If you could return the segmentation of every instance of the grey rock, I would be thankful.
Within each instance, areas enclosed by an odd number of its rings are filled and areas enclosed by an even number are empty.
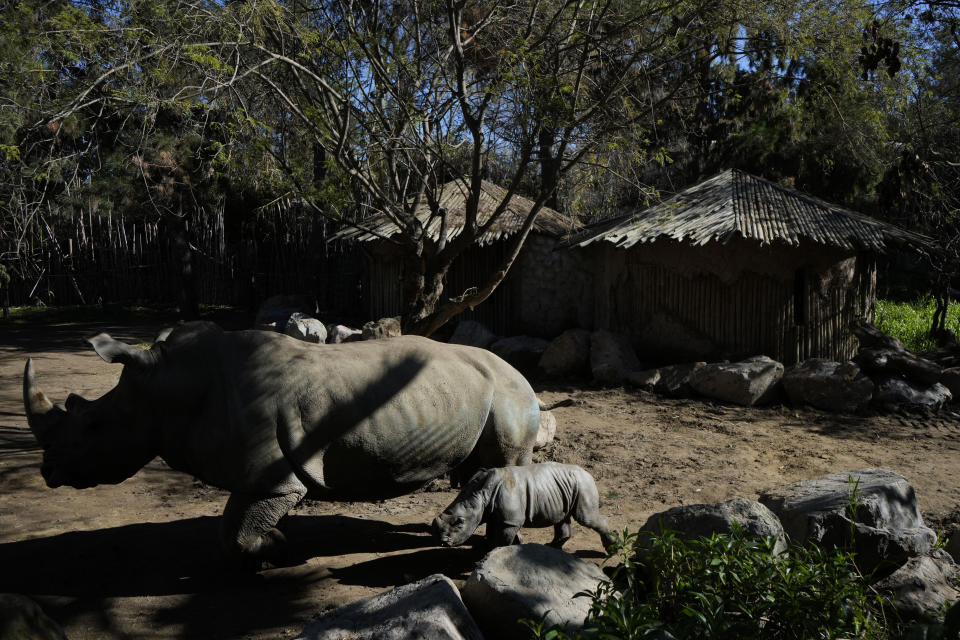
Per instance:
[[[590,608],[590,598],[574,597],[579,591],[592,591],[608,579],[598,566],[557,549],[537,544],[523,544],[495,548],[479,563],[461,590],[464,602],[487,637],[506,640],[528,638],[530,632],[516,622],[520,618],[538,620],[545,615],[547,624],[567,625],[571,629],[581,629]]]
[[[460,344],[482,348],[486,348],[496,340],[497,336],[489,330],[486,326],[479,322],[470,320],[463,320],[458,323],[453,335],[450,338],[448,342],[455,344]]]
[[[326,327],[318,320],[300,312],[295,312],[288,318],[285,328],[284,333],[289,336],[308,342],[318,344],[326,343],[327,335]]]
[[[590,346],[590,367],[594,379],[601,382],[616,384],[621,383],[631,371],[639,370],[643,368],[627,336],[606,330],[598,330],[591,333]]]
[[[937,364],[929,360],[916,356],[908,351],[879,347],[861,349],[855,359],[865,371],[872,375],[877,374],[883,374],[895,376],[902,376],[921,387],[932,385],[938,381],[942,373],[942,368]]]
[[[494,353],[521,371],[529,373],[535,369],[549,342],[543,339],[522,335],[502,338],[492,343],[489,348]]]
[[[396,337],[401,335],[400,317],[391,317],[365,323],[362,329],[362,339],[367,340],[382,339]]]
[[[551,411],[540,411],[540,424],[536,439],[534,446],[534,452],[544,448],[554,440],[557,429],[557,422],[555,417]]]
[[[678,506],[650,516],[639,531],[658,533],[664,529],[677,530],[683,539],[691,539],[709,536],[714,533],[727,534],[733,532],[735,523],[747,536],[759,538],[771,537],[776,539],[774,554],[780,554],[787,550],[788,543],[782,524],[771,510],[759,502],[742,498],[736,498],[732,500],[710,504],[698,504]]]
[[[865,409],[872,399],[875,387],[873,381],[862,373],[859,367],[853,362],[842,363],[824,359],[814,358],[803,361],[786,370],[782,379],[782,385],[791,403],[798,405],[806,404],[823,410],[844,413],[857,413]]]
[[[943,369],[939,382],[950,391],[954,399],[960,398],[960,367],[952,367],[952,368]]]
[[[901,474],[881,469],[860,469],[802,481],[763,492],[758,499],[778,516],[790,540],[799,544],[812,543],[827,547],[852,545],[861,571],[868,573],[880,568],[889,569],[898,566],[911,556],[928,552],[936,542],[936,534],[924,525],[912,486]]]
[[[876,390],[873,400],[874,404],[888,410],[894,410],[900,408],[923,408],[931,410],[938,410],[952,400],[952,395],[947,387],[939,383],[926,387],[902,378],[885,376],[876,380]]]
[[[695,393],[688,383],[691,374],[700,368],[706,366],[706,362],[695,362],[663,367],[658,369],[660,376],[654,387],[654,393],[674,398],[689,397]]]
[[[903,619],[935,618],[942,617],[943,605],[952,603],[960,599],[960,595],[955,586],[960,578],[960,567],[943,549],[936,549],[927,554],[911,558],[902,566],[893,573],[873,585],[896,609]]]
[[[708,364],[691,373],[688,383],[694,390],[704,396],[744,406],[752,406],[770,393],[772,388],[779,382],[784,372],[784,365],[766,356],[761,355],[737,362]]]
[[[626,381],[630,384],[647,391],[654,391],[661,378],[661,372],[657,369],[649,369],[651,370],[634,371],[627,374]]]
[[[31,598],[18,594],[0,593],[0,637],[4,640],[66,640],[67,637],[59,624],[45,614],[39,605]]]
[[[332,324],[327,327],[327,342],[330,344],[337,344],[354,341],[362,339],[362,330],[352,328],[339,324]]]
[[[588,373],[590,369],[591,335],[589,331],[582,329],[571,329],[564,332],[550,342],[540,359],[539,366],[547,375],[560,377],[561,376],[580,375]]]
[[[483,636],[464,604],[456,587],[450,579],[440,574],[435,574],[416,582],[398,587],[392,590],[339,607],[323,614],[308,625],[297,638],[301,640],[405,640],[412,638],[451,640],[483,640]]]
[[[304,295],[290,294],[292,295],[276,295],[269,298],[262,303],[255,318],[254,328],[273,330],[283,332],[289,318],[294,313],[302,313],[308,316],[312,316],[317,312],[316,303],[310,296]]]

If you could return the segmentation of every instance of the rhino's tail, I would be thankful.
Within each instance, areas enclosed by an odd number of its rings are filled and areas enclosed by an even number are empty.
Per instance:
[[[571,398],[567,398],[551,404],[544,404],[538,400],[539,406],[540,411],[548,411],[559,407],[570,406],[574,404],[574,400]]]

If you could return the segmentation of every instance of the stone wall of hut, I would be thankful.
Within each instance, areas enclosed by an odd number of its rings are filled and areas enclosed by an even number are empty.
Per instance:
[[[641,359],[653,362],[677,362],[686,360],[738,358],[764,354],[789,364],[812,356],[846,360],[855,352],[855,341],[848,327],[858,318],[871,319],[876,292],[876,268],[873,258],[809,243],[796,247],[781,245],[764,246],[736,237],[725,244],[713,243],[698,247],[666,239],[621,250],[604,243],[587,249],[596,265],[594,326],[629,334]]]
[[[578,250],[556,250],[556,239],[540,234],[531,234],[512,271],[514,283],[512,294],[513,305],[516,310],[515,333],[547,338],[555,337],[567,329],[578,328],[592,329],[594,320],[593,297],[594,265],[588,254]]]

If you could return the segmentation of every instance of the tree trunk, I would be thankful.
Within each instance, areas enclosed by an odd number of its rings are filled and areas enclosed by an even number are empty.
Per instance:
[[[429,261],[419,256],[412,256],[404,260],[402,280],[402,293],[405,306],[401,323],[403,333],[428,336],[444,323],[434,326],[430,320],[434,315],[444,289],[444,280],[450,265],[430,265]]]
[[[190,243],[186,217],[180,217],[173,224],[173,261],[178,285],[178,311],[182,320],[195,320],[199,318],[198,280],[196,255]]]
[[[541,186],[542,192],[549,195],[543,205],[556,210],[559,209],[558,188],[558,182],[560,170],[560,160],[557,156],[555,149],[555,143],[557,132],[555,128],[541,128],[538,133],[538,142],[540,158]]]

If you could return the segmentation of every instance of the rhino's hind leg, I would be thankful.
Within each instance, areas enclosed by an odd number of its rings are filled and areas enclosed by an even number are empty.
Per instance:
[[[287,560],[285,553],[285,537],[276,526],[283,517],[302,499],[304,494],[296,493],[268,496],[233,493],[227,501],[221,523],[221,538],[225,551],[229,557],[238,560],[243,564],[251,563],[259,567],[260,561],[264,560],[277,564],[284,564]]]

